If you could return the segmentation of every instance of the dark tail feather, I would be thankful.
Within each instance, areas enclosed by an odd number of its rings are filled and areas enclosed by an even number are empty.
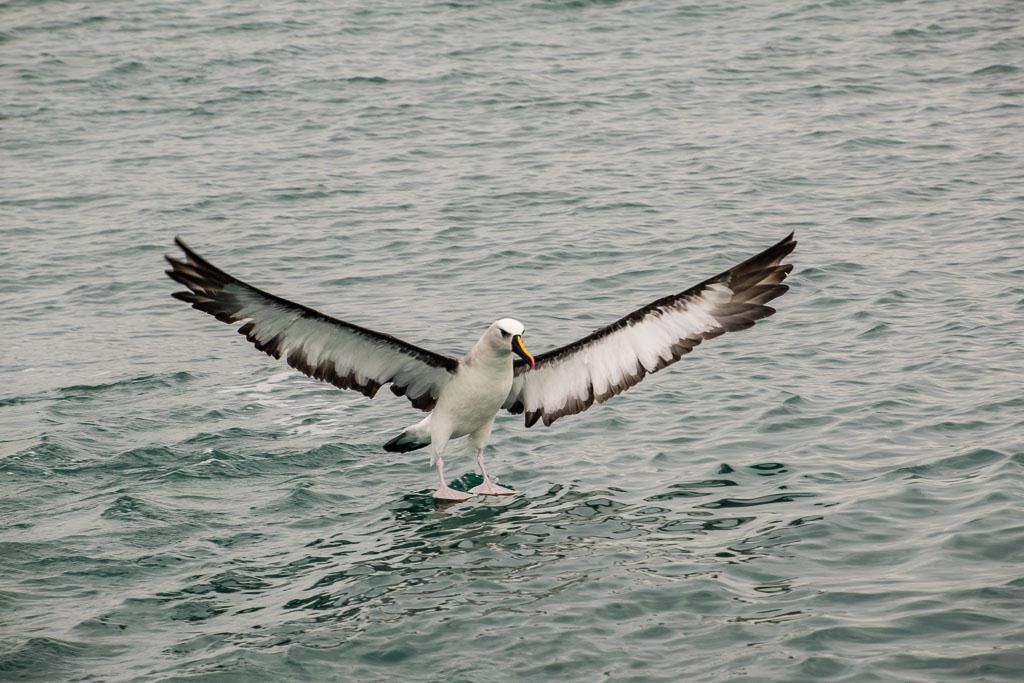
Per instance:
[[[426,447],[431,442],[428,435],[424,441],[422,436],[416,435],[407,430],[397,436],[384,444],[383,448],[387,451],[392,452],[408,452],[420,449]]]

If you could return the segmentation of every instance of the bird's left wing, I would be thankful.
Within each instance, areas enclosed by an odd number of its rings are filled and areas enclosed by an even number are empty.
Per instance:
[[[166,257],[172,268],[165,273],[190,290],[171,295],[228,324],[242,323],[237,330],[259,350],[279,359],[284,357],[288,364],[307,375],[345,389],[354,389],[372,398],[383,384],[390,383],[393,394],[406,396],[416,408],[428,411],[433,409],[441,390],[452,378],[458,367],[458,361],[405,342],[397,338],[342,321],[260,290],[233,277],[202,258],[176,237],[175,241],[185,254],[185,261]]]
[[[511,392],[502,406],[514,414],[525,413],[525,423],[528,428],[540,420],[547,426],[560,417],[584,411],[595,402],[601,403],[638,383],[646,376],[675,362],[703,341],[727,332],[749,328],[759,319],[772,315],[776,311],[765,304],[789,290],[782,282],[793,267],[780,261],[794,250],[796,243],[791,233],[785,239],[746,261],[685,291],[657,300],[575,342],[536,357],[534,369],[518,362]]]

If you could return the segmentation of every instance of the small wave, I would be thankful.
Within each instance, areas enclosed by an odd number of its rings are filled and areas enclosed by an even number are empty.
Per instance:
[[[202,595],[210,592],[223,593],[234,593],[242,591],[257,591],[270,586],[271,584],[247,573],[235,570],[231,570],[211,576],[207,581],[194,584],[183,589],[181,593],[193,595]]]
[[[1003,75],[1007,75],[1019,73],[1022,68],[1005,64],[995,64],[974,71],[969,75],[976,76]]]
[[[879,323],[874,325],[870,328],[862,332],[857,335],[859,338],[868,339],[890,336],[892,332],[890,326],[886,323]]]
[[[67,466],[77,462],[79,456],[78,451],[62,440],[48,434],[42,434],[37,443],[0,460],[0,472],[15,473],[37,476],[41,474],[50,472],[54,467]]]
[[[357,84],[365,83],[370,84],[383,84],[391,82],[388,78],[377,76],[355,76],[346,78],[340,80],[343,82]]]
[[[135,73],[146,70],[146,65],[142,62],[133,60],[119,64],[114,67],[107,72],[107,75],[121,75]]]
[[[623,0],[558,0],[551,2],[546,2],[532,6],[536,9],[542,9],[550,11],[584,9],[592,7],[608,7],[620,4]]]
[[[173,512],[135,497],[123,494],[114,501],[101,514],[102,518],[124,521],[152,520],[163,521],[169,520],[175,516]]]
[[[889,36],[899,39],[916,39],[928,37],[928,32],[924,30],[913,28],[908,29],[898,29],[891,32]]]
[[[720,517],[703,520],[682,520],[670,522],[659,526],[657,530],[668,533],[712,531],[723,531],[736,529],[754,520],[754,516],[742,516],[740,517]]]
[[[900,476],[910,474],[928,478],[942,479],[946,480],[963,478],[975,471],[988,468],[997,463],[1009,461],[1009,456],[1005,453],[991,448],[977,448],[964,453],[946,457],[930,463],[899,468],[893,474]]]
[[[848,139],[835,145],[841,149],[850,150],[866,149],[884,147],[897,147],[907,145],[906,141],[894,138],[862,136]]]
[[[764,419],[780,417],[787,417],[801,414],[807,407],[807,401],[798,395],[790,395],[779,405],[763,413],[761,417]]]
[[[96,645],[47,637],[33,637],[26,640],[12,650],[0,655],[0,678],[4,678],[8,675],[13,678],[33,678],[43,680],[68,676],[75,672],[81,673],[81,661],[112,653],[113,649]]]
[[[259,542],[265,539],[266,535],[256,532],[240,532],[226,537],[220,537],[208,539],[208,541],[222,548],[231,548],[251,545]]]
[[[788,473],[788,470],[785,464],[776,462],[768,462],[764,463],[757,463],[748,467],[760,476],[775,476]]]
[[[802,430],[825,426],[833,423],[838,419],[834,416],[830,415],[823,415],[815,417],[794,417],[781,421],[769,422],[762,425],[758,431],[771,434],[793,430]]]
[[[698,507],[713,509],[740,507],[747,507],[779,503],[792,502],[799,498],[805,498],[814,497],[818,494],[809,493],[789,492],[790,493],[775,494],[746,499],[738,498],[725,498],[715,501],[699,505]]]
[[[991,423],[981,420],[949,420],[947,419],[920,427],[918,431],[952,432],[973,431],[981,430],[992,426]]]
[[[129,378],[108,383],[89,385],[74,385],[58,388],[57,393],[60,399],[89,399],[108,392],[134,388],[164,388],[190,381],[195,378],[187,372],[181,370],[180,372],[144,375]]]

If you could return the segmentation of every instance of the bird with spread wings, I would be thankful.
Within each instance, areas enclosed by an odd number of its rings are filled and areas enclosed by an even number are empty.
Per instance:
[[[167,257],[170,277],[188,289],[171,295],[229,324],[257,348],[309,376],[372,397],[386,384],[395,395],[404,396],[427,416],[383,445],[387,451],[405,452],[429,446],[437,468],[439,485],[432,495],[438,500],[461,501],[475,495],[507,495],[515,492],[492,482],[485,468],[483,455],[495,418],[502,409],[524,415],[525,427],[579,413],[632,387],[646,376],[673,364],[705,340],[753,326],[756,321],[776,313],[767,303],[788,291],[784,282],[793,265],[781,263],[797,244],[792,235],[739,264],[684,291],[661,298],[576,341],[537,356],[530,355],[523,340],[525,326],[509,317],[492,323],[464,357],[456,359],[328,315],[264,291],[233,277],[200,256],[179,239],[174,240],[185,258]],[[466,492],[454,489],[445,480],[443,452],[450,439],[469,436],[484,482]]]

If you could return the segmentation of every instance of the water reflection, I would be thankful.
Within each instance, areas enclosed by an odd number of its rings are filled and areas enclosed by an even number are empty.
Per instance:
[[[786,531],[822,518],[806,512],[813,494],[800,492],[764,493],[764,480],[705,479],[666,484],[662,490],[640,499],[618,488],[585,488],[578,483],[553,485],[541,494],[476,500],[471,504],[439,509],[427,491],[401,495],[388,506],[390,513],[359,538],[335,539],[310,545],[319,549],[336,548],[343,551],[305,576],[307,595],[289,600],[283,607],[291,613],[318,612],[317,620],[336,620],[354,628],[371,611],[379,621],[380,611],[441,612],[467,602],[486,601],[521,604],[600,579],[609,563],[660,576],[678,575],[677,566],[688,577],[708,576],[728,565],[753,562],[774,553],[793,540]],[[789,591],[789,584],[779,580],[748,585],[747,593],[770,595]],[[750,468],[758,476],[782,474],[786,469],[775,462]],[[724,488],[754,495],[706,500]],[[716,511],[744,507],[744,515],[719,515]],[[750,618],[794,618],[790,614]],[[474,485],[470,475],[464,484]]]
[[[792,591],[791,578],[772,575],[761,561],[783,556],[786,547],[800,541],[799,527],[819,521],[825,503],[808,492],[797,491],[790,468],[775,462],[735,469],[723,464],[712,477],[666,483],[641,495],[615,487],[589,487],[577,482],[553,484],[538,494],[475,499],[469,503],[441,509],[426,490],[398,495],[384,505],[372,504],[360,513],[344,512],[345,523],[333,524],[331,533],[296,546],[293,536],[259,558],[245,552],[252,545],[213,544],[223,552],[231,552],[230,566],[208,576],[195,575],[180,589],[159,593],[156,599],[171,618],[198,622],[226,614],[251,621],[250,630],[232,636],[257,647],[272,647],[285,640],[305,643],[329,633],[333,639],[414,615],[444,621],[470,607],[482,614],[499,607],[502,613],[530,614],[551,597],[565,591],[593,592],[593,605],[615,592],[624,572],[648,586],[691,581],[698,596],[709,594],[706,582],[722,584],[744,605]],[[797,617],[778,610],[772,613],[744,612],[742,620],[761,623]],[[338,502],[330,497],[317,497],[306,512],[323,514]],[[260,547],[274,547],[273,528],[265,528]],[[477,475],[466,475],[457,483],[468,488],[480,482]],[[317,624],[330,624],[328,632],[317,632]]]

